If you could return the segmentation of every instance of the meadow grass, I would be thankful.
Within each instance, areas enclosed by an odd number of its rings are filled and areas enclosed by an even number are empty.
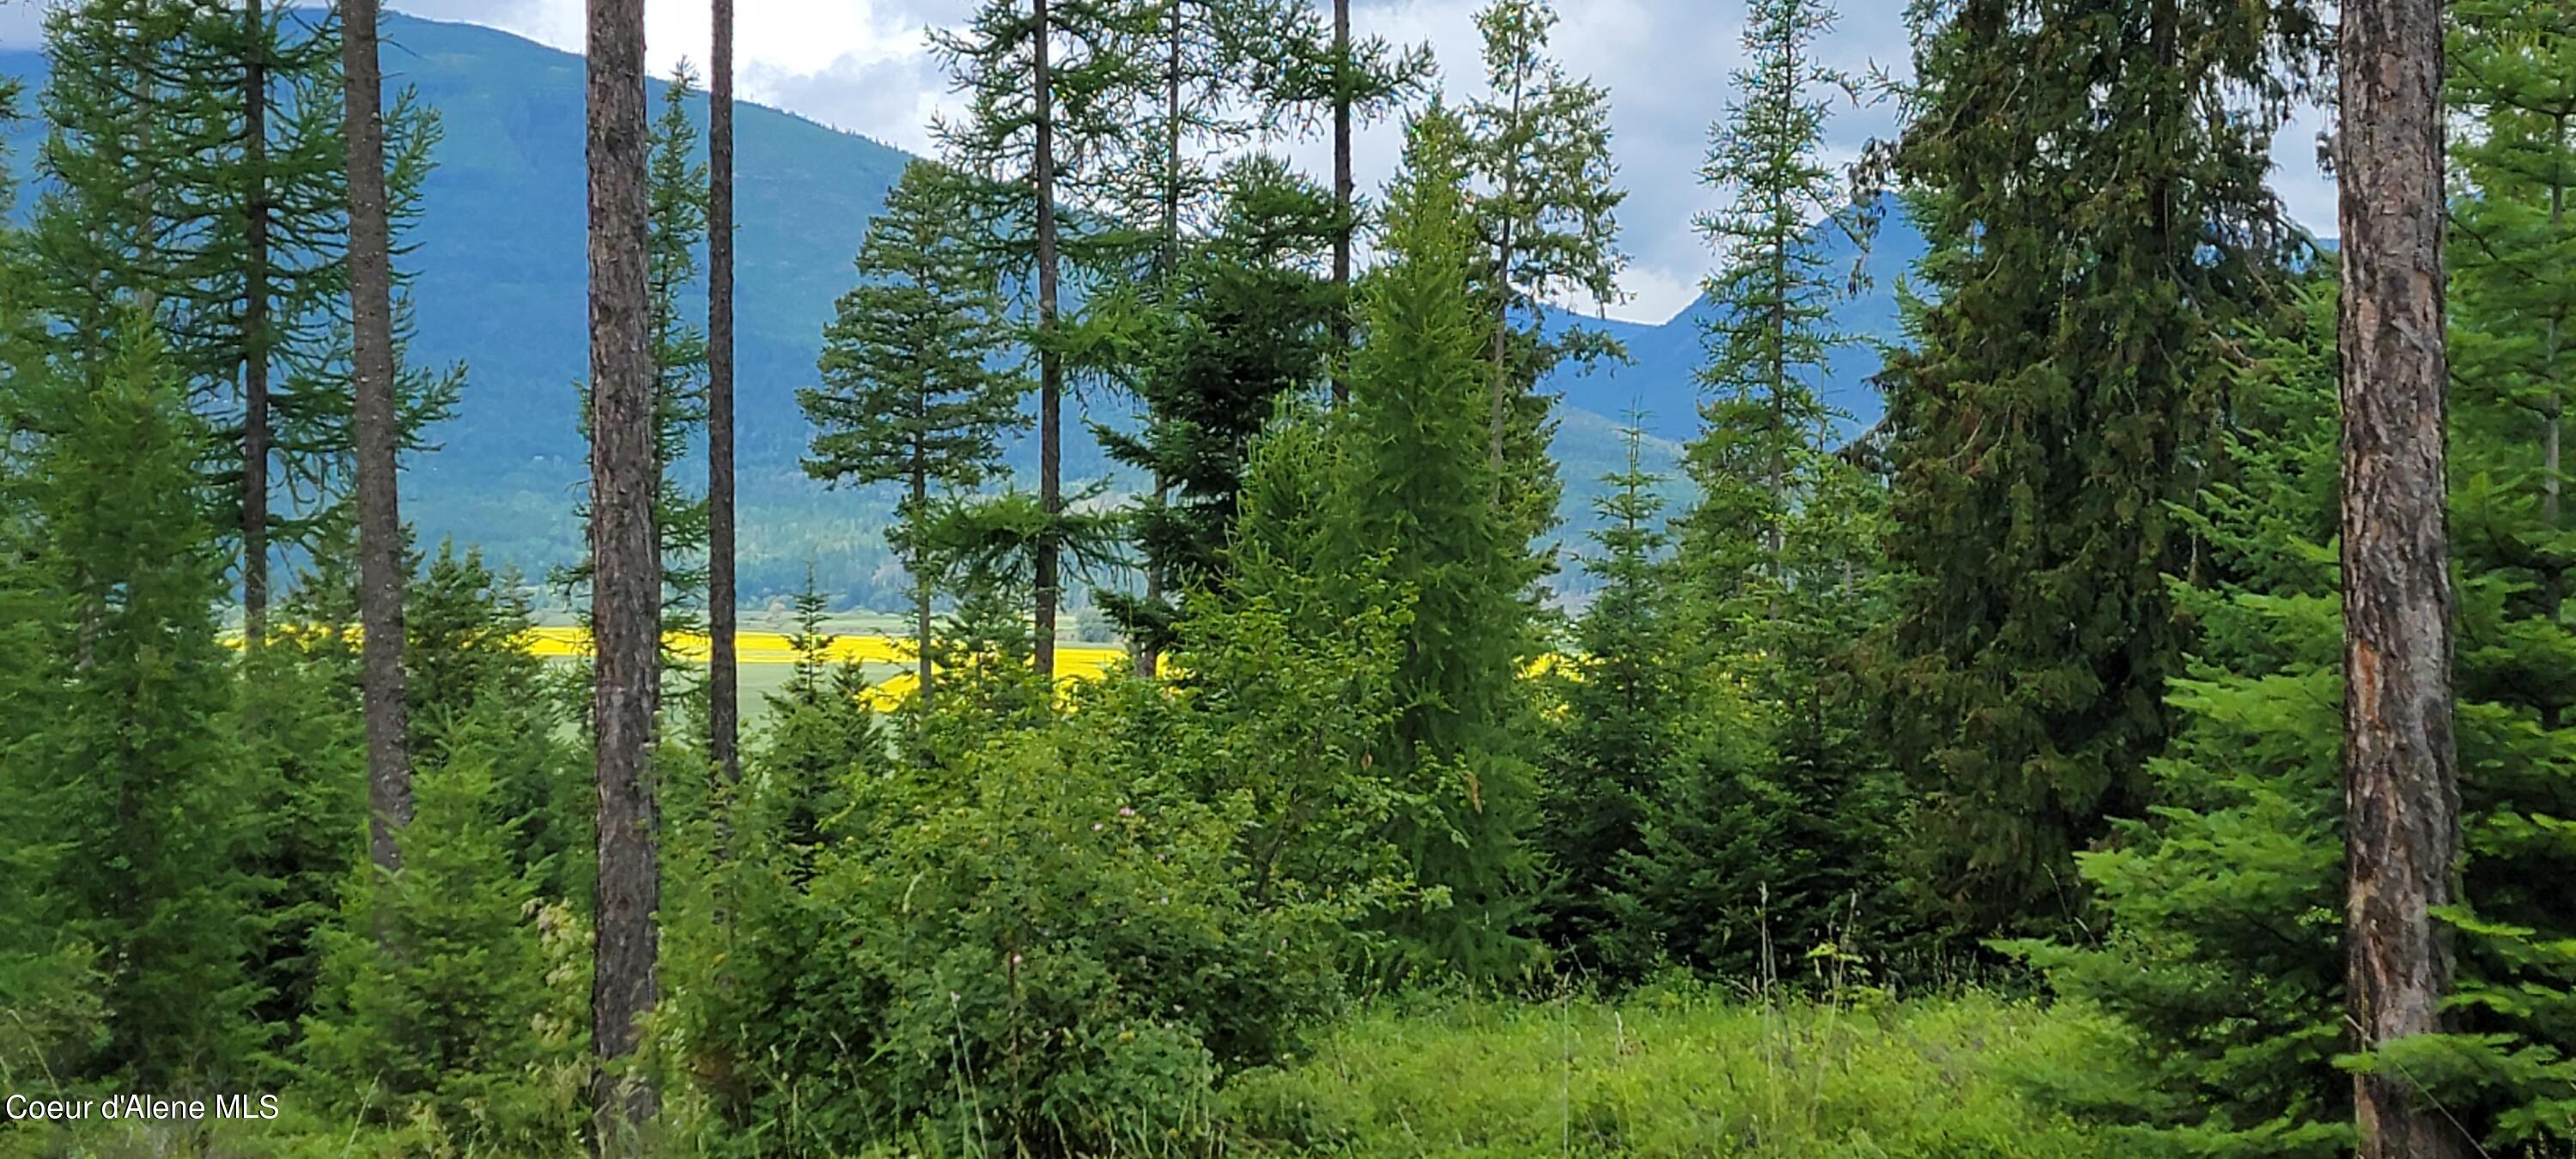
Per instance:
[[[1977,993],[1857,1006],[1755,1001],[1703,988],[1652,989],[1616,1003],[1574,996],[1548,1003],[1458,999],[1392,1001],[1360,1012],[1315,1039],[1312,1057],[1239,1077],[1227,1090],[1237,1152],[1295,1155],[1395,1156],[1728,1155],[1784,1156],[2045,1157],[2118,1154],[2116,1145],[2026,1098],[2024,1079],[2098,1063],[2096,1028],[2074,1012]]]
[[[1130,1154],[1198,1157],[1605,1156],[1907,1157],[1911,1159],[2047,1159],[2124,1154],[2121,1145],[2029,1099],[2029,1080],[2109,1065],[2099,1027],[2071,1009],[1971,992],[1939,997],[1838,1006],[1802,1000],[1764,1002],[1706,987],[1653,988],[1613,1003],[1583,996],[1544,1002],[1414,995],[1381,1001],[1317,1032],[1305,1057],[1237,1076],[1225,1086],[1212,1138],[1159,1140]],[[282,1122],[185,1125],[90,1122],[70,1131],[0,1132],[0,1156],[78,1156],[108,1159],[179,1153],[223,1157],[390,1156],[411,1151],[389,1131],[309,1118],[307,1100],[289,1090]]]

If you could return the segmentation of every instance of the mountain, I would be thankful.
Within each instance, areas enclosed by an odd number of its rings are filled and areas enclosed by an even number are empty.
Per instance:
[[[1585,373],[1569,366],[1549,381],[1567,406],[1623,418],[1632,411],[1644,411],[1643,428],[1650,434],[1679,444],[1695,436],[1700,392],[1695,372],[1705,362],[1704,335],[1718,308],[1704,295],[1667,322],[1654,326],[1553,314],[1549,324],[1558,330],[1573,324],[1604,331],[1621,340],[1631,360],[1626,364],[1606,363]],[[1848,437],[1875,425],[1885,409],[1869,379],[1879,371],[1881,358],[1876,345],[1901,338],[1901,321],[1895,288],[1897,279],[1924,255],[1928,245],[1899,209],[1892,208],[1864,249],[1837,231],[1828,233],[1819,248],[1827,267],[1841,277],[1860,274],[1860,288],[1834,311],[1833,326],[1857,341],[1840,349],[1810,385],[1827,404],[1846,416],[1839,428]]]
[[[414,272],[415,363],[467,365],[470,376],[457,415],[430,432],[441,450],[406,462],[404,510],[428,542],[449,535],[535,574],[580,552],[572,504],[586,473],[576,422],[576,382],[587,368],[583,60],[493,29],[389,14],[384,24],[386,76],[440,112],[444,133],[403,267]],[[867,224],[909,157],[895,148],[770,108],[738,106],[738,388],[742,590],[754,598],[800,588],[810,565],[828,592],[869,606],[894,600],[900,576],[881,540],[893,496],[872,491],[833,491],[804,477],[798,463],[808,432],[793,395],[807,385],[834,300],[857,279],[852,263]],[[1566,479],[1569,532],[1589,527],[1600,476],[1624,463],[1618,417],[1637,407],[1649,411],[1648,465],[1671,474],[1694,423],[1702,301],[1661,326],[1594,322],[1626,341],[1634,364],[1555,376],[1548,385],[1565,395],[1556,450]],[[1124,400],[1077,396],[1068,419],[1067,471],[1070,479],[1112,474],[1082,421],[1127,422]],[[1823,389],[1865,426],[1879,409],[1865,382],[1876,355],[1857,351],[1836,364]],[[1892,335],[1894,310],[1881,273],[1879,289],[1853,303],[1844,325],[1857,332]],[[30,45],[0,45],[0,71],[41,85],[46,62]],[[1874,273],[1901,268],[1921,243],[1901,227],[1869,260]],[[3,130],[19,173],[29,171],[40,126],[30,119]],[[1013,448],[1014,462],[1033,463],[1032,448]]]

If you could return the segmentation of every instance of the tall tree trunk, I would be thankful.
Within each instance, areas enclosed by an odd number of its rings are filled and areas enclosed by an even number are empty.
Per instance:
[[[1506,158],[1501,194],[1503,214],[1495,276],[1496,304],[1491,346],[1492,375],[1489,403],[1489,465],[1495,476],[1494,501],[1499,509],[1505,497],[1504,456],[1507,419],[1507,371],[1509,340],[1509,309],[1512,302],[1513,215],[1517,210],[1518,158]],[[1506,137],[1520,125],[1526,88],[1516,73],[1510,108],[1513,128],[1505,131]]]
[[[242,443],[241,518],[246,649],[255,651],[264,645],[267,626],[268,582],[268,461],[271,451],[269,380],[269,267],[270,259],[266,104],[269,83],[264,0],[246,0],[244,17],[247,61],[243,87],[246,262],[242,328],[244,420]]]
[[[386,872],[401,866],[394,834],[409,823],[413,810],[403,669],[404,625],[401,525],[397,499],[398,424],[391,310],[390,227],[385,179],[377,0],[344,0],[343,9],[344,124],[349,195],[349,265],[354,374],[352,419],[358,512],[362,704],[369,787],[371,862]]]
[[[1034,0],[1035,21],[1033,67],[1035,137],[1033,162],[1040,355],[1040,500],[1048,523],[1037,545],[1035,558],[1034,661],[1038,675],[1051,682],[1055,671],[1055,632],[1060,579],[1061,451],[1062,354],[1055,348],[1059,284],[1055,183],[1049,0]]]
[[[2347,923],[2349,1015],[2363,1050],[2441,1028],[2438,1005],[2451,985],[2451,956],[2446,931],[2430,911],[2451,901],[2459,838],[2451,682],[2453,596],[2448,575],[2445,455],[2443,36],[2441,0],[2345,0],[2340,33],[2339,221],[2344,254],[2340,325],[2343,472],[2341,502],[2346,694],[2344,774],[2348,855]],[[2363,1159],[2446,1159],[2461,1154],[2458,1131],[2421,1102],[2402,1075],[2387,1071],[2355,1075],[2356,1111]]]
[[[655,1111],[656,1095],[640,1077],[617,1073],[638,1044],[639,1019],[656,1001],[658,873],[650,763],[658,704],[661,576],[652,511],[656,480],[654,371],[648,345],[646,131],[643,0],[589,0],[587,88],[588,238],[591,363],[593,619],[596,655],[593,713],[598,803],[593,1041],[598,1067],[593,1079],[594,1147],[606,1155],[631,1152],[636,1131]]]
[[[710,757],[725,785],[739,782],[735,493],[735,374],[734,277],[735,254],[733,56],[734,21],[733,0],[712,0],[713,18],[710,60],[709,155],[708,488],[708,565],[710,646]]]
[[[1352,252],[1355,229],[1352,145],[1352,95],[1350,25],[1350,0],[1334,0],[1334,191],[1339,220],[1335,235],[1332,276],[1342,302],[1332,318],[1335,343],[1330,396],[1336,406],[1348,402],[1347,357],[1352,337],[1349,296],[1352,276]]]
[[[1165,131],[1163,145],[1164,182],[1161,209],[1161,243],[1158,258],[1164,309],[1177,308],[1177,274],[1181,247],[1179,213],[1182,196],[1182,76],[1184,44],[1183,0],[1167,0],[1169,21],[1165,85]],[[1146,605],[1159,608],[1166,585],[1163,565],[1147,554],[1145,570]],[[1137,675],[1150,678],[1158,671],[1158,652],[1147,640],[1135,640],[1133,662]],[[1171,482],[1158,466],[1154,477],[1156,504],[1167,500]]]
[[[918,540],[919,522],[928,518],[928,479],[927,451],[916,434],[910,477],[911,516],[916,534],[907,548],[907,564],[913,578],[916,625],[915,647],[919,710],[926,716],[932,705],[934,673],[931,654],[933,634],[933,590],[927,546]],[[927,391],[916,393],[916,431],[925,430],[928,405]],[[926,762],[929,756],[926,745],[921,753]]]
[[[1772,415],[1771,452],[1767,466],[1766,489],[1772,506],[1766,514],[1765,548],[1772,585],[1765,618],[1777,621],[1780,611],[1780,593],[1785,585],[1785,537],[1787,474],[1785,441],[1789,426],[1785,403],[1789,380],[1786,344],[1789,338],[1788,287],[1790,278],[1787,236],[1775,233],[1772,241],[1771,298],[1768,375]]]

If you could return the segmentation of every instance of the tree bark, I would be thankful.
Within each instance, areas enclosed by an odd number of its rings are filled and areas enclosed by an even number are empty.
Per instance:
[[[1056,345],[1059,281],[1055,190],[1052,76],[1050,70],[1051,25],[1048,0],[1033,0],[1035,19],[1033,67],[1035,137],[1033,155],[1040,359],[1040,499],[1048,524],[1037,545],[1034,562],[1034,666],[1041,677],[1051,681],[1055,670],[1055,635],[1060,578],[1061,454],[1061,401],[1063,370]]]
[[[2349,1015],[2361,1050],[2442,1028],[2439,1006],[2452,980],[2448,933],[2430,911],[2451,901],[2459,841],[2451,683],[2453,595],[2448,574],[2445,449],[2443,36],[2441,0],[2346,0],[2340,31],[2339,221],[2344,255],[2340,324],[2343,477],[2341,495],[2345,695],[2344,775],[2349,883],[2347,909]],[[2361,1157],[2370,1159],[2445,1159],[2462,1154],[2459,1132],[2390,1067],[2354,1077]]]
[[[710,63],[709,160],[709,274],[708,371],[709,507],[710,757],[725,785],[739,783],[735,491],[735,267],[733,54],[734,20],[733,0],[714,0]]]
[[[1351,288],[1353,238],[1356,224],[1353,218],[1355,188],[1352,155],[1352,81],[1350,74],[1350,0],[1334,0],[1334,191],[1339,220],[1335,236],[1332,275],[1342,303],[1333,316],[1335,347],[1330,394],[1336,407],[1348,402],[1349,389],[1345,366],[1352,337],[1349,296]]]
[[[927,547],[919,541],[918,530],[920,523],[928,518],[928,478],[927,452],[917,434],[910,476],[910,491],[915,532],[914,541],[907,546],[907,563],[913,577],[916,621],[916,645],[917,705],[925,718],[932,705],[933,683],[932,645],[934,593]],[[916,419],[924,424],[916,429],[926,429],[927,395],[925,391],[916,395],[917,408]]]
[[[1165,309],[1177,308],[1177,275],[1181,250],[1180,205],[1183,196],[1182,139],[1182,98],[1184,55],[1183,0],[1167,0],[1169,17],[1165,87],[1164,180],[1161,205],[1161,243],[1157,258]],[[1145,560],[1145,602],[1148,607],[1160,608],[1165,588],[1164,568],[1148,551]],[[1132,662],[1137,675],[1151,679],[1158,671],[1158,651],[1141,635],[1134,642]],[[1157,506],[1169,498],[1170,480],[1158,466],[1153,479]]]
[[[268,325],[270,256],[266,124],[268,78],[264,0],[246,0],[244,16],[247,60],[243,86],[246,261],[242,327],[244,420],[242,454],[241,515],[246,650],[256,651],[265,643],[268,599],[268,461],[271,452]]]
[[[643,0],[588,0],[587,133],[592,410],[592,607],[596,660],[593,712],[598,802],[593,1041],[598,1067],[593,1078],[594,1146],[602,1154],[630,1153],[639,1127],[655,1112],[656,1094],[639,1076],[619,1075],[617,1063],[637,1048],[640,1018],[656,1001],[658,884],[655,805],[649,772],[658,702],[661,577],[652,510],[656,479],[654,371],[648,346],[646,132]]]
[[[347,0],[343,5],[344,126],[349,197],[349,263],[354,374],[352,419],[358,512],[362,704],[369,787],[371,862],[383,871],[401,867],[394,835],[409,823],[413,809],[403,670],[404,624],[401,528],[397,497],[398,426],[391,312],[390,227],[385,178],[377,0]]]

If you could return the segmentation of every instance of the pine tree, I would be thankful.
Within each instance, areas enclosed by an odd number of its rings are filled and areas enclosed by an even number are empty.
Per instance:
[[[854,664],[834,664],[829,655],[836,638],[823,630],[826,607],[809,574],[807,586],[793,601],[798,630],[791,639],[796,658],[792,677],[769,698],[772,725],[758,765],[762,778],[756,795],[760,826],[779,853],[792,859],[791,879],[802,881],[826,839],[826,826],[845,811],[856,779],[877,764],[886,744],[864,699],[865,677]]]
[[[1034,287],[1035,299],[1025,338],[1038,363],[1039,502],[1050,521],[1067,513],[1062,474],[1062,398],[1069,369],[1061,296],[1066,274],[1108,268],[1133,244],[1089,218],[1068,230],[1062,208],[1090,201],[1108,189],[1108,167],[1131,128],[1124,119],[1133,95],[1146,81],[1134,52],[1155,14],[1123,0],[1026,0],[987,0],[963,29],[935,33],[934,44],[970,105],[963,121],[936,123],[933,131],[956,168],[987,179],[979,185],[995,202],[987,212],[1002,223],[994,256],[999,276]],[[1051,527],[1033,542],[1034,661],[1040,673],[1052,678],[1065,543]]]
[[[1679,961],[1775,981],[1780,950],[1848,955],[1860,912],[1888,921],[1886,846],[1897,795],[1883,757],[1855,725],[1872,707],[1852,682],[1852,642],[1883,620],[1880,484],[1832,446],[1836,415],[1814,393],[1829,354],[1846,340],[1831,329],[1831,312],[1844,293],[1817,253],[1826,232],[1862,233],[1859,214],[1838,202],[1836,174],[1821,160],[1827,107],[1816,91],[1850,83],[1810,58],[1833,14],[1810,0],[1770,0],[1753,8],[1743,39],[1750,64],[1735,77],[1742,93],[1716,128],[1703,176],[1727,201],[1697,222],[1721,253],[1704,293],[1715,309],[1708,329],[1701,430],[1685,461],[1701,497],[1680,523],[1676,617],[1700,691],[1677,717],[1666,769],[1651,791],[1637,850],[1620,869],[1632,894],[1616,912],[1621,924],[1653,932]]]
[[[1433,812],[1408,818],[1398,839],[1425,890],[1446,893],[1445,908],[1424,908],[1403,921],[1422,963],[1491,977],[1515,967],[1525,945],[1516,929],[1531,866],[1522,838],[1533,804],[1526,747],[1528,703],[1517,674],[1537,650],[1527,595],[1540,570],[1519,525],[1500,507],[1485,438],[1485,317],[1471,291],[1473,233],[1460,185],[1469,142],[1457,117],[1436,105],[1409,126],[1406,168],[1389,193],[1385,237],[1388,260],[1362,289],[1367,340],[1354,356],[1343,437],[1351,444],[1333,518],[1334,566],[1356,573],[1383,552],[1386,582],[1413,595],[1412,620],[1401,635],[1402,660],[1394,676],[1399,713],[1373,755],[1398,785],[1437,803]]]
[[[2450,392],[2443,254],[2446,225],[2444,26],[2441,0],[2351,0],[2339,13],[2337,168],[2343,187],[2338,216],[2341,251],[2341,579],[2344,632],[2344,760],[2348,1016],[2358,1048],[2372,1052],[2444,1029],[2453,969],[2451,935],[2440,914],[2453,902],[2461,836],[2453,685],[2454,603],[2446,490],[2447,397]],[[2361,1159],[2445,1159],[2466,1153],[2456,1126],[2425,1104],[2420,1082],[2400,1069],[2367,1068],[2353,1075]]]
[[[2196,666],[2174,693],[2182,724],[2170,753],[2151,766],[2162,806],[2151,816],[2121,823],[2118,841],[2079,862],[2102,910],[2097,939],[2028,950],[2058,991],[2100,1005],[2138,1034],[2149,1081],[2064,1085],[2075,1102],[2208,1155],[2348,1156],[2356,1143],[2347,1015],[2340,593],[2336,312],[2331,276],[2310,295],[2303,326],[2247,338],[2248,364],[2232,381],[2223,481],[2211,484],[2189,518],[2211,552],[2202,583],[2181,590],[2182,606],[2202,628]],[[2540,447],[2519,396],[2480,379],[2481,363],[2465,361],[2453,396],[2451,518],[2460,603],[2456,709],[2464,833],[2458,901],[2437,914],[2460,946],[2451,1032],[2390,1043],[2364,1069],[2415,1081],[2490,1154],[2553,1154],[2576,1135],[2566,1090],[2576,1068],[2559,1018],[2576,978],[2563,946],[2570,928],[2553,883],[2572,855],[2565,819],[2576,812],[2575,735],[2541,720],[2566,695],[2568,634],[2539,596],[2555,537],[2541,520]],[[2457,334],[2500,329],[2458,286]]]
[[[361,873],[349,886],[324,965],[321,1010],[309,1023],[304,1064],[332,1080],[321,1091],[340,1115],[418,1131],[411,1148],[563,1154],[580,1148],[580,1011],[565,977],[576,964],[578,923],[540,895],[538,875],[515,857],[516,831],[506,811],[506,765],[519,743],[510,707],[494,700],[441,722],[435,760],[425,753],[415,820],[401,834],[403,872],[392,875]]]
[[[74,849],[54,824],[70,807],[43,750],[53,723],[63,718],[63,689],[46,664],[19,664],[0,670],[0,702],[12,707],[0,717],[0,791],[14,806],[0,815],[0,894],[23,900],[0,915],[0,1017],[0,1070],[13,1075],[67,1075],[100,1044],[100,976],[95,972],[98,947],[74,933],[72,899],[55,888]],[[29,467],[13,452],[0,452],[0,645],[19,657],[39,657],[68,637],[73,606],[32,561],[41,553],[42,523],[31,502]],[[0,415],[23,416],[46,382],[19,230],[0,224]],[[15,191],[7,173],[8,151],[0,147],[0,215],[6,215]],[[0,81],[0,121],[15,115],[17,87]]]
[[[912,575],[919,693],[925,706],[932,697],[932,617],[941,566],[930,538],[934,490],[970,489],[999,471],[1000,434],[1022,422],[1017,405],[1024,386],[1017,374],[998,368],[1006,333],[999,290],[970,238],[959,231],[972,206],[957,177],[930,161],[910,163],[867,232],[857,265],[867,282],[840,298],[819,365],[823,386],[798,392],[800,405],[817,428],[806,470],[817,477],[860,486],[899,481],[907,487],[887,536]]]
[[[1644,469],[1640,456],[1643,431],[1625,429],[1626,469],[1602,477],[1612,491],[1594,505],[1604,524],[1591,534],[1598,548],[1582,565],[1601,585],[1573,631],[1577,671],[1558,686],[1566,708],[1563,727],[1554,734],[1541,796],[1540,848],[1549,856],[1552,875],[1542,932],[1552,944],[1574,949],[1585,970],[1633,970],[1645,964],[1613,919],[1612,898],[1619,890],[1618,868],[1637,850],[1647,809],[1671,759],[1688,696],[1683,684],[1685,664],[1662,553],[1669,541],[1661,526],[1663,478]]]
[[[1690,470],[1704,497],[1693,513],[1693,552],[1706,591],[1720,598],[1746,592],[1770,601],[1784,588],[1785,529],[1801,501],[1792,463],[1819,463],[1838,419],[1813,389],[1834,349],[1849,340],[1832,329],[1832,312],[1844,294],[1819,250],[1825,232],[1858,233],[1857,219],[1840,203],[1840,182],[1822,157],[1829,106],[1816,90],[1851,83],[1812,59],[1817,43],[1832,30],[1833,12],[1814,0],[1764,0],[1751,11],[1743,40],[1752,63],[1734,76],[1740,93],[1718,127],[1701,178],[1728,198],[1725,209],[1700,216],[1697,227],[1719,250],[1722,264],[1703,291],[1719,308],[1706,334],[1710,356],[1701,381],[1716,396],[1702,407],[1703,434],[1690,448]]]
[[[1322,379],[1331,359],[1331,325],[1340,297],[1316,270],[1334,235],[1335,213],[1327,192],[1298,176],[1273,157],[1257,156],[1230,164],[1220,182],[1225,196],[1212,230],[1181,263],[1169,303],[1168,327],[1139,383],[1148,419],[1145,430],[1133,435],[1102,429],[1097,433],[1110,457],[1146,470],[1165,485],[1137,512],[1136,540],[1158,585],[1141,599],[1110,591],[1096,594],[1144,656],[1169,645],[1180,602],[1221,586],[1249,445],[1282,401],[1300,397]]]
[[[1263,126],[1258,103],[1248,100],[1245,46],[1263,42],[1262,30],[1277,27],[1290,10],[1272,0],[1158,0],[1153,37],[1160,47],[1140,51],[1143,90],[1136,94],[1145,128],[1127,143],[1134,163],[1111,167],[1125,172],[1108,203],[1118,215],[1154,223],[1144,247],[1150,251],[1150,271],[1138,277],[1143,323],[1152,337],[1167,340],[1181,293],[1183,264],[1202,216],[1215,184],[1209,160],[1244,145]],[[1157,421],[1153,399],[1169,393],[1154,378],[1169,369],[1169,360],[1148,355],[1131,371],[1148,426]],[[1168,581],[1164,559],[1145,552],[1143,605],[1161,605]],[[1131,654],[1139,675],[1154,676],[1161,641],[1130,630]],[[1146,509],[1167,499],[1172,480],[1155,463],[1145,462],[1154,484]]]
[[[708,579],[702,562],[708,542],[709,503],[690,493],[675,469],[708,419],[706,387],[709,353],[705,334],[689,322],[683,306],[699,271],[694,249],[707,238],[707,167],[694,159],[699,135],[686,110],[696,91],[694,75],[683,62],[663,89],[661,114],[653,120],[647,144],[647,342],[653,377],[653,451],[655,470],[651,516],[663,591],[659,629],[664,666],[676,675],[686,668],[669,644],[670,635],[702,628],[695,607]],[[595,557],[552,571],[550,581],[569,600],[577,601],[595,576]],[[592,438],[593,389],[585,383],[580,391],[581,428],[585,438]],[[586,525],[594,514],[586,502],[578,510]]]
[[[244,757],[231,726],[230,664],[218,640],[214,609],[224,567],[193,465],[208,441],[148,319],[130,310],[114,332],[96,337],[117,352],[106,368],[61,369],[21,386],[19,404],[45,434],[28,459],[23,510],[33,515],[34,579],[62,615],[49,621],[49,639],[29,652],[54,695],[55,714],[19,755],[40,771],[33,800],[54,802],[47,833],[64,851],[55,877],[34,894],[65,901],[66,931],[98,948],[105,1033],[75,1071],[169,1091],[218,1089],[247,1077],[255,1030],[247,1015],[253,995],[243,967],[254,936],[245,913],[257,884],[245,872]]]
[[[2540,531],[2546,535],[2564,527],[2562,423],[2576,314],[2576,217],[2576,33],[2548,12],[2515,3],[2454,3],[2449,104],[2481,129],[2454,142],[2453,157],[2458,176],[2478,195],[2460,199],[2453,217],[2452,289],[2463,320],[2452,328],[2452,355],[2461,379],[2524,411],[2537,422],[2540,454],[2536,465]],[[2539,594],[2551,620],[2568,593],[2564,566],[2553,558],[2539,566]],[[2556,728],[2567,706],[2543,704],[2543,724]]]
[[[1547,55],[1548,37],[1558,17],[1547,0],[1497,0],[1477,15],[1489,95],[1466,110],[1473,138],[1467,167],[1480,186],[1473,210],[1485,267],[1478,272],[1489,315],[1488,451],[1509,506],[1519,514],[1527,534],[1535,538],[1554,525],[1561,488],[1548,449],[1554,428],[1551,399],[1533,394],[1537,382],[1569,353],[1588,358],[1605,352],[1604,338],[1578,330],[1550,339],[1540,324],[1548,299],[1578,291],[1606,304],[1619,298],[1616,276],[1625,260],[1616,247],[1615,209],[1625,194],[1614,183],[1607,90],[1565,75],[1562,65]]]
[[[1331,396],[1336,405],[1348,400],[1347,358],[1352,339],[1353,252],[1363,215],[1357,200],[1353,150],[1356,131],[1397,111],[1433,85],[1437,67],[1427,46],[1397,47],[1381,36],[1354,37],[1349,0],[1331,0],[1329,20],[1302,6],[1284,11],[1276,21],[1248,22],[1240,26],[1234,64],[1249,74],[1248,88],[1265,106],[1268,120],[1291,119],[1306,124],[1326,121],[1335,163],[1330,187],[1336,212],[1330,279],[1343,306],[1333,315],[1334,354]]]
[[[343,518],[338,529],[316,533],[309,564],[278,606],[286,623],[303,627],[281,631],[255,652],[246,648],[237,686],[242,740],[250,767],[255,836],[248,842],[251,872],[262,882],[255,918],[259,936],[253,976],[262,993],[255,1019],[270,1030],[270,1052],[290,1059],[303,1022],[317,1007],[323,940],[338,918],[353,859],[352,838],[365,830],[366,768],[358,645],[348,628],[355,620],[354,544]]]
[[[688,320],[682,307],[700,272],[695,252],[708,235],[707,168],[696,156],[700,135],[688,116],[688,103],[698,95],[695,75],[684,62],[663,89],[661,114],[655,121],[648,145],[648,331],[655,381],[657,480],[653,516],[664,587],[663,632],[686,631],[703,627],[694,608],[704,591],[708,508],[705,499],[692,495],[677,475],[677,465],[706,423],[707,336]]]
[[[2073,920],[2080,909],[2068,857],[2146,799],[2142,770],[2165,736],[2164,680],[2179,671],[2184,641],[2163,577],[2191,573],[2193,546],[2171,516],[2199,484],[2231,329],[2276,307],[2295,240],[2264,180],[2272,137],[2315,65],[2320,27],[2304,5],[2218,10],[2174,0],[1980,0],[1945,10],[1919,34],[1910,126],[1893,155],[1911,215],[1933,248],[1920,270],[1929,300],[1882,377],[1895,467],[1889,548],[1899,579],[1896,619],[1878,648],[1892,749],[1918,797],[1916,866],[1926,900],[1972,931]]]
[[[348,212],[339,21],[333,14],[177,0],[115,0],[62,7],[48,16],[47,44],[55,65],[44,103],[51,132],[38,162],[49,183],[37,206],[35,279],[68,347],[104,357],[91,340],[127,302],[148,306],[187,382],[192,406],[215,430],[218,442],[200,460],[217,518],[240,547],[240,582],[252,640],[263,636],[274,547],[308,547],[349,491],[352,449],[345,219]],[[396,228],[414,214],[438,132],[435,118],[403,94],[385,112],[388,210]],[[421,426],[445,413],[457,376],[402,372],[396,402],[401,446],[412,450]]]

